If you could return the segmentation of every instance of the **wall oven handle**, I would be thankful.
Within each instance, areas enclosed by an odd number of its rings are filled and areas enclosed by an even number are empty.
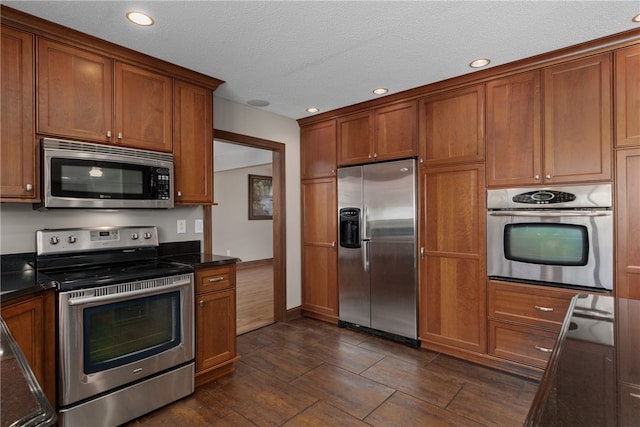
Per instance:
[[[609,216],[613,213],[610,211],[493,211],[488,213],[490,216],[515,217],[598,217]]]
[[[177,289],[184,287],[184,285],[189,283],[189,280],[185,281],[180,281],[174,284],[138,290],[106,295],[83,298],[71,298],[67,301],[67,305],[72,306],[94,303],[99,302],[101,303],[118,300],[125,296],[128,298],[132,297],[145,295]]]

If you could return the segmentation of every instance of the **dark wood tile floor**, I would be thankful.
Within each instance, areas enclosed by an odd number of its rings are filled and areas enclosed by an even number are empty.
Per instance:
[[[197,389],[193,395],[129,423],[126,427],[177,426],[472,426],[522,426],[538,383],[426,350],[417,350],[383,339],[310,319],[300,319],[287,323],[278,323],[238,336],[238,350],[242,358],[236,365],[236,372]]]

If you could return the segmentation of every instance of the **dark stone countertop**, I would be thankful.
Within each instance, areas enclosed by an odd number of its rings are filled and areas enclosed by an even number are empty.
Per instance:
[[[0,302],[4,302],[21,296],[33,294],[56,286],[56,282],[45,275],[37,272],[35,265],[35,254],[31,253],[16,254],[2,255],[0,258]]]
[[[572,301],[524,426],[635,426],[640,418],[640,300],[635,300],[595,295],[577,295]]]

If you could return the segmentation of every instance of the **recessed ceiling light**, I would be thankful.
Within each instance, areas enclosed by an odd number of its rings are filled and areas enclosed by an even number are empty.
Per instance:
[[[310,113],[315,113],[319,112],[319,109],[316,107],[310,107],[305,110]]]
[[[132,22],[138,25],[145,26],[150,26],[154,24],[154,20],[148,15],[142,12],[135,11],[127,12],[126,17]]]
[[[486,66],[490,63],[490,60],[485,58],[481,58],[473,61],[469,64],[470,67],[475,68],[480,68]]]
[[[270,103],[269,101],[265,100],[258,99],[255,99],[247,101],[247,104],[257,107],[265,107],[269,105]]]
[[[632,20],[634,22],[640,22],[640,13],[639,13],[633,17]]]
[[[386,94],[389,90],[386,88],[384,88],[380,87],[382,88],[377,88],[373,90],[373,93],[377,95],[379,95]]]

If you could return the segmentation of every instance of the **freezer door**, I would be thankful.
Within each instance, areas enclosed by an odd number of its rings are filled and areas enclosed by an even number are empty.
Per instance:
[[[369,165],[363,167],[364,206],[363,211],[363,238],[368,239],[401,240],[414,241],[416,237],[416,181],[415,160],[410,159]]]
[[[417,339],[417,298],[416,249],[414,242],[374,240],[368,243],[370,248],[371,282],[371,328],[414,339]]]
[[[357,245],[353,244],[353,236],[339,236],[338,255],[338,276],[339,316],[340,320],[370,328],[370,301],[369,276],[364,264],[366,252],[368,248],[367,242],[362,242],[362,166],[351,167],[338,169],[338,216],[341,209],[359,210],[358,227],[360,231]],[[339,233],[345,231],[339,228]],[[341,244],[345,242],[349,244]]]

